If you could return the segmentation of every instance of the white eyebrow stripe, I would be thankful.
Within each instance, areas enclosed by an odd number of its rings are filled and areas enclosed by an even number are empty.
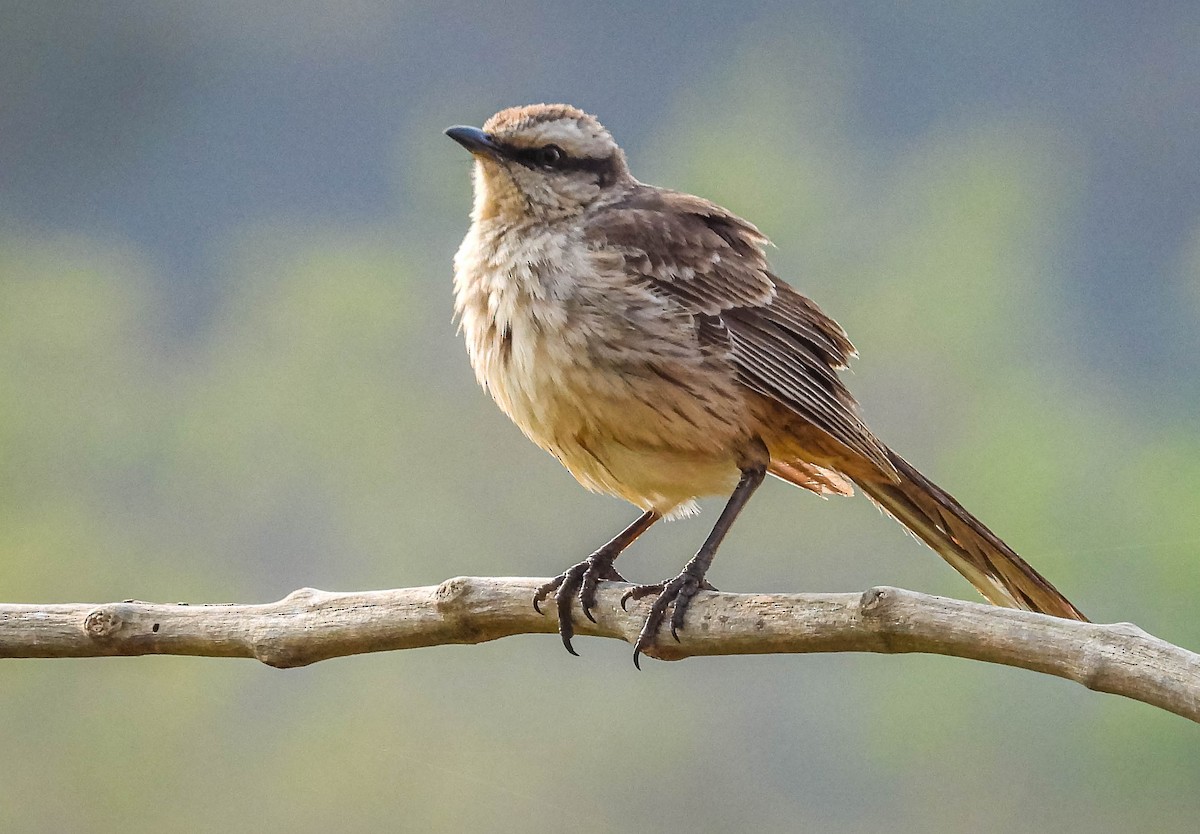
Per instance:
[[[522,145],[532,146],[557,145],[570,155],[580,157],[605,157],[610,155],[615,148],[615,143],[605,130],[581,124],[575,119],[560,119],[549,122],[533,125],[506,138],[519,140]]]

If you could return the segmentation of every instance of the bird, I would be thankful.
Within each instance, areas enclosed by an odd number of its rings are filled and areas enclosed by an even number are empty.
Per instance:
[[[670,611],[670,633],[678,641],[690,602],[701,590],[715,590],[705,575],[735,519],[768,474],[820,496],[851,496],[855,486],[955,568],[992,604],[1083,621],[1085,615],[983,523],[874,435],[863,421],[858,404],[838,375],[857,354],[842,326],[773,272],[764,252],[769,239],[751,223],[703,197],[642,183],[631,174],[624,152],[597,118],[568,104],[534,104],[500,110],[480,127],[454,126],[444,132],[473,156],[473,202],[469,228],[454,258],[455,313],[477,381],[531,441],[554,456],[587,489],[623,499],[641,510],[639,518],[591,554],[536,590],[534,608],[554,598],[562,644],[573,655],[573,604],[593,623],[599,582],[625,580],[614,566],[615,558],[659,520],[691,516],[704,496],[729,496],[710,533],[678,575],[664,582],[632,585],[620,602],[654,597],[634,646],[634,663],[655,645]]]

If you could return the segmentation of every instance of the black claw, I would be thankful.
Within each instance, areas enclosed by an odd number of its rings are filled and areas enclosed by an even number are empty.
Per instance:
[[[624,593],[621,600],[623,610],[627,610],[625,605],[628,600],[636,600],[657,593],[635,645],[634,661],[636,667],[640,669],[639,658],[642,653],[656,642],[657,634],[666,619],[667,610],[671,608],[670,633],[675,642],[680,642],[679,632],[684,629],[686,611],[698,590],[710,587],[703,579],[697,579],[692,573],[684,572],[670,581],[656,584],[635,586]]]
[[[589,561],[591,567],[584,573],[578,596],[580,603],[581,610],[588,620],[594,623],[597,621],[590,611],[596,606],[596,592],[601,579],[609,579],[615,572],[610,565],[606,565],[594,555]]]
[[[684,582],[679,589],[675,598],[671,622],[671,633],[676,642],[680,642],[677,631],[683,630],[685,614],[698,588],[693,582]]]
[[[556,597],[556,604],[559,623],[559,631],[565,648],[573,655],[577,655],[571,644],[571,639],[574,634],[573,624],[571,618],[571,603],[575,589],[571,586],[575,579],[577,565],[565,572],[563,581],[558,590]]]
[[[637,585],[631,588],[624,593],[621,599],[621,603],[623,610],[627,610],[626,603],[630,600],[636,601],[649,596],[662,593],[667,583],[657,583],[651,584]]]
[[[636,669],[640,670],[640,657],[644,652],[644,650],[652,645],[654,641],[652,633],[648,634],[647,631],[648,622],[643,627],[635,644],[633,660]]]
[[[600,550],[582,562],[575,565],[539,588],[533,597],[533,606],[539,614],[543,613],[541,603],[553,596],[558,620],[559,632],[564,646],[569,653],[578,656],[570,641],[575,633],[571,617],[572,600],[578,598],[583,615],[593,623],[597,621],[591,610],[596,607],[596,591],[601,580],[625,581],[611,565],[611,558],[606,558]]]
[[[558,576],[541,586],[535,593],[533,600],[533,607],[538,614],[544,614],[539,604],[544,601],[560,587],[566,575],[564,574]]]

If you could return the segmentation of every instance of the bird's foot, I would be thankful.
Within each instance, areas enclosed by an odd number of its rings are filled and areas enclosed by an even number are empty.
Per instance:
[[[578,598],[582,612],[591,622],[597,622],[590,611],[596,606],[596,593],[600,581],[627,581],[614,569],[613,562],[616,554],[610,555],[602,549],[543,585],[535,593],[532,605],[541,614],[541,603],[553,595],[555,599],[558,617],[559,632],[564,646],[571,655],[577,655],[571,644],[574,631],[571,615],[571,603],[574,598]]]
[[[654,645],[658,631],[666,618],[667,608],[673,608],[670,622],[672,638],[679,642],[678,631],[683,629],[685,613],[693,598],[700,590],[717,591],[702,575],[698,575],[686,569],[673,579],[661,583],[637,585],[625,592],[620,600],[623,611],[628,601],[641,599],[653,595],[657,596],[639,634],[634,650],[634,665],[640,669],[639,657],[648,648]]]

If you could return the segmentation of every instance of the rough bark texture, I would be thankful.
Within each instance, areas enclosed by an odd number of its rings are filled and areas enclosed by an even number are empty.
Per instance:
[[[1200,656],[1151,636],[1132,624],[1091,624],[879,586],[863,593],[750,595],[702,592],[694,600],[678,644],[665,632],[651,655],[666,660],[703,655],[860,651],[884,653],[920,652],[962,657],[1024,668],[1073,680],[1093,690],[1123,695],[1200,722]],[[277,668],[297,667],[336,656],[438,645],[479,643],[517,634],[555,632],[555,618],[535,613],[530,600],[543,579],[457,577],[435,586],[377,591],[338,593],[301,588],[278,602],[257,605],[161,604],[133,601],[102,604],[0,605],[0,658],[30,658],[121,656],[156,654],[254,658]],[[577,616],[576,633],[636,641],[649,601],[631,603],[624,613],[617,603],[625,586],[606,582],[600,590],[595,624]]]

